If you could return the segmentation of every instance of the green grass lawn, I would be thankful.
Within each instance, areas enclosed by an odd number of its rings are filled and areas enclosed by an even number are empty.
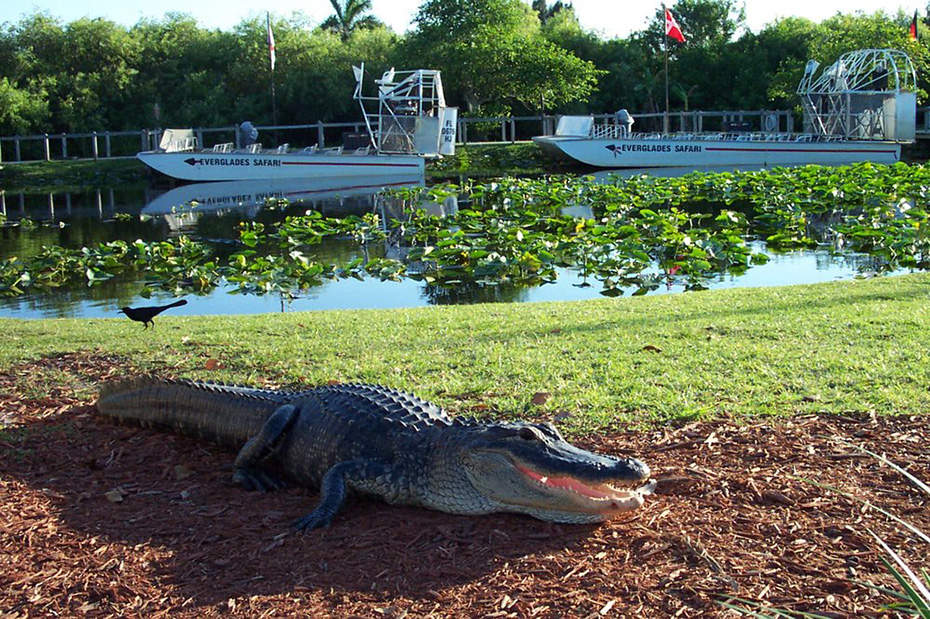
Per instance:
[[[335,311],[239,316],[158,317],[153,331],[124,319],[0,320],[0,368],[55,353],[79,352],[120,356],[130,361],[129,371],[147,371],[215,381],[286,385],[360,381],[386,384],[437,401],[455,413],[478,416],[556,418],[570,434],[603,431],[616,426],[705,418],[813,413],[901,415],[922,413],[930,409],[930,275],[923,274],[807,286],[731,290],[579,302],[439,307],[393,310]],[[41,392],[43,382],[67,379],[53,375],[25,377]],[[552,398],[539,407],[530,403],[536,392],[551,392]],[[209,358],[220,361],[220,369],[206,369]]]

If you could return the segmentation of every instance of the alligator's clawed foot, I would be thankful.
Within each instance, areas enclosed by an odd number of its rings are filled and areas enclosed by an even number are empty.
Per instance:
[[[334,518],[335,514],[324,513],[317,509],[306,516],[294,522],[293,526],[300,531],[307,532],[319,528],[329,527]]]
[[[268,472],[262,469],[250,467],[241,467],[236,469],[233,475],[233,481],[237,484],[248,490],[264,492],[286,488],[290,485],[285,479],[281,477]]]

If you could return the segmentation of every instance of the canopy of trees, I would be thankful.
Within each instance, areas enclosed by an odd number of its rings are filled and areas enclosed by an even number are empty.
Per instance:
[[[0,135],[185,126],[227,126],[247,119],[259,124],[271,123],[271,79],[275,79],[278,121],[283,124],[357,120],[351,65],[364,61],[370,76],[392,67],[442,69],[448,102],[470,115],[608,112],[623,107],[635,113],[657,111],[664,105],[664,54],[667,46],[672,109],[790,109],[796,105],[794,92],[807,58],[829,64],[843,52],[865,47],[892,47],[908,51],[918,68],[923,102],[928,54],[926,43],[908,38],[909,14],[839,14],[818,24],[801,18],[780,19],[756,33],[747,30],[738,0],[679,0],[671,6],[688,40],[683,44],[664,40],[664,20],[659,9],[647,27],[625,39],[606,39],[580,26],[570,3],[514,0],[423,0],[408,33],[395,33],[378,21],[368,0],[332,0],[334,15],[319,25],[302,14],[272,17],[278,59],[273,77],[269,65],[264,18],[244,20],[231,31],[205,29],[186,14],[169,14],[159,20],[143,20],[129,28],[105,19],[80,19],[66,24],[46,13],[34,13],[15,23],[0,24]]]

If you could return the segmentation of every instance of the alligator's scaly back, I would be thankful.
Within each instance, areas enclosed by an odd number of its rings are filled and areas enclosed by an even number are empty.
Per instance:
[[[181,434],[203,439],[231,448],[241,448],[248,439],[256,435],[272,412],[291,394],[264,390],[182,380],[167,380],[144,376],[105,384],[100,391],[97,406],[102,414],[116,419],[133,421],[142,425],[171,428]]]

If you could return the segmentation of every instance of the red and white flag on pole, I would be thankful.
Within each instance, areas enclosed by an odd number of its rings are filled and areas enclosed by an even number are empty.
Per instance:
[[[685,42],[685,38],[681,30],[670,9],[666,8],[665,13],[666,26],[665,27],[667,36],[683,43]]]
[[[270,13],[267,13],[267,41],[269,48],[270,61],[270,65],[271,71],[274,71],[276,58],[275,53],[275,43],[271,25],[270,17]]]

